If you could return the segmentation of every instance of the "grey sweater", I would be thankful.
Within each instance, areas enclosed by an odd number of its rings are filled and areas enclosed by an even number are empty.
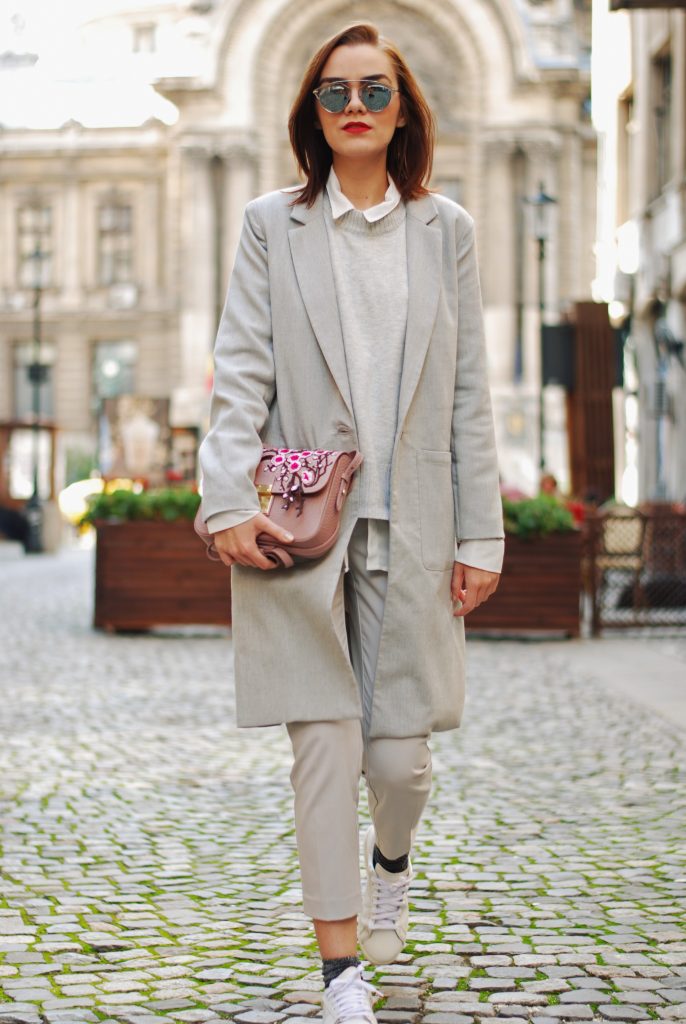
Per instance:
[[[390,513],[390,466],[397,421],[398,401],[406,330],[408,295],[406,248],[406,209],[402,202],[381,219],[370,222],[359,209],[350,209],[334,221],[329,197],[325,192],[324,215],[327,229],[353,407],[360,449],[365,459],[357,480],[360,517],[388,520]]]

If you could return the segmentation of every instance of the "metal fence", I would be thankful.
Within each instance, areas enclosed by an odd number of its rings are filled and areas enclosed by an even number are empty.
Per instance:
[[[686,513],[655,506],[645,509],[618,507],[608,511],[600,510],[590,515],[585,521],[585,552],[583,562],[584,587],[590,600],[592,633],[597,636],[604,629],[666,626],[686,630]]]

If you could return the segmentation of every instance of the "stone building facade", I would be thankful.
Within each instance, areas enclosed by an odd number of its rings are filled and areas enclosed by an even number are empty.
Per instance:
[[[51,128],[2,125],[0,137],[0,420],[30,415],[24,376],[32,335],[30,256],[37,235],[44,253],[42,308],[43,359],[53,367],[42,404],[59,425],[62,467],[69,452],[96,448],[96,411],[104,396],[128,389],[150,397],[170,397],[173,424],[203,427],[207,413],[212,345],[247,201],[257,194],[298,181],[287,137],[287,113],[309,55],[323,38],[352,20],[372,20],[403,50],[435,110],[439,130],[432,185],[463,204],[476,219],[489,357],[503,478],[533,492],[538,476],[539,318],[535,243],[528,233],[523,199],[536,193],[540,181],[557,201],[545,267],[546,319],[553,324],[574,301],[590,297],[596,210],[596,137],[589,110],[591,13],[589,0],[377,0],[374,4],[333,0],[220,0],[203,2],[118,4],[112,0],[112,12],[80,27],[80,39],[87,53],[113,52],[122,69],[134,60],[140,80],[150,82],[178,113],[167,122],[154,116],[139,124],[97,124],[76,116]],[[555,453],[555,407],[550,408],[550,453]],[[565,482],[564,452],[553,467]]]
[[[683,3],[654,3],[644,5],[655,9],[621,10],[634,5],[602,1],[594,10],[594,120],[599,132],[599,166],[598,297],[612,301],[618,321],[624,320],[628,329],[626,399],[629,465],[628,496],[632,499],[686,500],[686,166],[686,13]]]

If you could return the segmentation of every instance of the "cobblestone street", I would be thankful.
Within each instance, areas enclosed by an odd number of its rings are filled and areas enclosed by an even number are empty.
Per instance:
[[[237,731],[233,725],[229,631],[193,629],[111,637],[91,630],[92,552],[72,548],[60,554],[0,562],[0,791],[4,829],[0,881],[0,1022],[154,1024],[158,1022],[272,1024],[316,1018],[323,985],[311,921],[302,914],[292,812],[289,742],[285,728]],[[411,939],[397,964],[364,972],[386,997],[375,1012],[384,1024],[460,1024],[506,1018],[513,1023],[564,1020],[642,1021],[686,1019],[686,763],[683,728],[599,684],[575,658],[575,643],[469,642],[468,700],[462,729],[433,736],[434,789],[415,847]],[[686,678],[686,649],[681,641],[637,641],[682,660]],[[361,787],[361,825],[367,822],[367,804]]]

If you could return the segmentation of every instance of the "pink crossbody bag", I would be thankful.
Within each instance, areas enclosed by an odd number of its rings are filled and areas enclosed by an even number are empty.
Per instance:
[[[266,557],[282,568],[291,567],[296,563],[320,558],[333,546],[340,532],[341,514],[355,472],[364,460],[358,451],[313,450],[265,447],[254,478],[262,512],[274,523],[292,534],[295,540],[286,544],[265,533],[257,535],[257,544]],[[201,515],[202,504],[195,517],[194,528],[207,546],[207,556],[214,560],[221,560]]]

